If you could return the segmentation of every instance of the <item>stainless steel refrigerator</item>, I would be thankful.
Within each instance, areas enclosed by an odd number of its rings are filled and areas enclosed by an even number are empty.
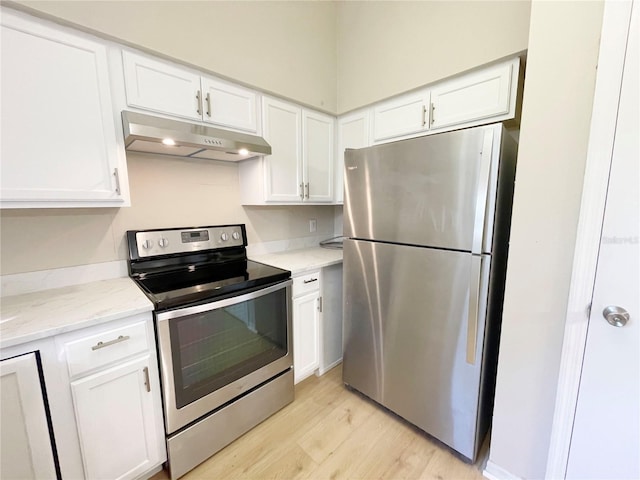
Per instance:
[[[489,425],[492,409],[515,171],[517,144],[500,123],[395,142],[346,152],[345,158],[344,263],[344,339],[343,378],[344,382],[474,461]]]

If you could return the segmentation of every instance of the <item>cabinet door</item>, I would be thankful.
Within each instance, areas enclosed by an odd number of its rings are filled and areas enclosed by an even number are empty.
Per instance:
[[[396,137],[418,133],[428,128],[426,107],[428,104],[428,92],[423,91],[400,96],[380,104],[374,108],[373,129],[373,141],[380,141]]]
[[[150,382],[158,381],[157,377],[149,375],[149,357],[147,356],[114,367],[71,383],[73,398],[86,478],[124,479],[135,478],[160,462],[157,439],[163,432],[158,432],[154,420],[156,416]]]
[[[0,420],[2,427],[0,431],[0,478],[11,479],[56,479],[56,473],[43,396],[35,353],[31,353],[0,362]]]
[[[319,292],[317,291],[293,299],[293,322],[294,382],[297,383],[312,374],[319,367]]]
[[[303,136],[302,140],[303,150],[303,180],[305,191],[305,201],[314,202],[333,202],[333,167],[334,145],[334,118],[320,113],[304,110],[303,115]]]
[[[446,81],[432,89],[431,96],[432,107],[431,118],[431,129],[466,123],[509,113],[512,83],[513,61],[480,71],[471,73],[450,81]]]
[[[123,50],[123,60],[127,105],[139,108],[173,115],[189,119],[202,120],[203,99],[200,84],[200,76],[184,69],[140,55]]]
[[[362,148],[370,145],[369,136],[369,110],[342,117],[338,121],[338,145],[336,162],[335,183],[335,197],[336,203],[343,203],[344,190],[344,153],[346,148]]]
[[[272,155],[265,157],[265,196],[267,201],[286,202],[301,202],[303,198],[303,188],[301,152],[301,109],[291,104],[267,97],[263,97],[263,129],[265,138],[272,148]]]
[[[2,140],[1,145],[2,170],[0,196],[1,202],[109,202],[116,205],[125,201],[118,188],[117,172],[119,157],[112,107],[105,47],[82,36],[77,36],[64,29],[50,27],[43,23],[35,22],[5,10],[2,14],[1,99]],[[21,206],[7,203],[2,206]]]
[[[254,133],[258,133],[257,110],[257,96],[255,92],[212,79],[203,77],[202,82],[203,96],[203,118],[207,122],[222,126]]]

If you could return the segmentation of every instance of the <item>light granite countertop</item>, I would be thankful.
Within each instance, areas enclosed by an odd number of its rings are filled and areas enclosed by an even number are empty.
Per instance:
[[[153,304],[129,277],[116,278],[4,297],[0,298],[0,348],[6,348],[55,335],[120,319],[140,313],[153,311]],[[314,247],[275,253],[250,256],[252,260],[289,270],[295,275],[342,262],[342,250]]]
[[[329,249],[317,247],[303,249],[251,256],[250,259],[255,261],[292,271],[292,275],[296,275],[332,265],[342,263],[343,253],[342,249]]]
[[[135,283],[129,277],[99,281],[0,298],[0,349],[107,322],[153,310],[153,305]]]

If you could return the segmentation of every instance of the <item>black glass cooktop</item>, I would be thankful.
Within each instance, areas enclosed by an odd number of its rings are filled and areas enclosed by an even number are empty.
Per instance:
[[[187,265],[183,267],[161,272],[140,274],[134,279],[153,302],[157,310],[161,310],[209,301],[214,301],[229,294],[237,294],[241,290],[249,290],[286,280],[290,277],[290,272],[286,270],[249,260],[241,260],[222,264]]]

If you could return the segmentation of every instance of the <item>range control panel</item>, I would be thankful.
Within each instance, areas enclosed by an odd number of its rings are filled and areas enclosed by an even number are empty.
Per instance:
[[[184,253],[189,253],[206,250],[242,246],[247,244],[244,237],[244,230],[242,225],[230,225],[226,226],[204,227],[185,229],[173,229],[140,231],[135,233],[135,239],[139,257],[143,258],[161,255]]]

